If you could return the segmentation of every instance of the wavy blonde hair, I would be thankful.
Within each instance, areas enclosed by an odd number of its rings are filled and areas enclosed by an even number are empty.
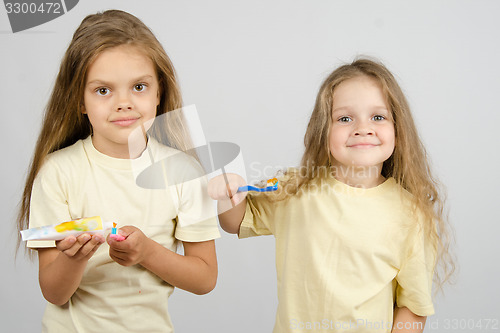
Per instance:
[[[88,69],[96,58],[105,50],[122,45],[130,45],[136,47],[150,58],[156,69],[161,97],[156,116],[162,115],[182,107],[182,99],[173,65],[162,46],[148,27],[136,17],[128,13],[117,10],[110,10],[87,16],[76,30],[61,63],[51,96],[46,107],[42,126],[31,163],[20,205],[17,221],[18,231],[28,228],[32,187],[35,179],[48,154],[73,144],[77,141],[88,137],[92,132],[92,128],[88,118],[82,111],[83,105],[83,97]],[[187,129],[181,114],[173,111],[168,117],[157,117],[148,133],[163,144],[185,151],[191,147]],[[20,236],[18,242],[18,249],[21,242]]]
[[[350,64],[341,66],[335,70],[324,80],[318,93],[313,111],[304,137],[305,151],[302,158],[300,168],[294,172],[288,172],[289,179],[283,182],[279,191],[270,196],[271,200],[284,200],[304,189],[315,179],[319,177],[326,177],[334,172],[329,144],[329,136],[332,123],[332,109],[334,90],[344,81],[361,76],[366,76],[374,79],[380,84],[393,118],[396,140],[394,152],[390,158],[383,163],[382,174],[385,178],[392,177],[405,189],[412,194],[414,209],[423,215],[423,229],[438,255],[434,278],[438,290],[442,288],[443,283],[449,279],[455,270],[454,260],[450,250],[453,236],[445,208],[445,199],[441,185],[431,173],[428,156],[417,131],[407,100],[393,75],[382,63],[366,58],[358,58]]]

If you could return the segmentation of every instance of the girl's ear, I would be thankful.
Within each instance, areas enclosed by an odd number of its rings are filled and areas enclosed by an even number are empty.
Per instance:
[[[79,112],[82,114],[87,114],[87,113],[84,100],[83,101],[83,97],[79,105]]]
[[[157,90],[157,106],[156,104],[157,108],[160,104],[162,92],[162,87],[160,86]]]
[[[157,98],[157,108],[160,105],[162,93],[163,93],[163,80],[162,78],[158,78]]]

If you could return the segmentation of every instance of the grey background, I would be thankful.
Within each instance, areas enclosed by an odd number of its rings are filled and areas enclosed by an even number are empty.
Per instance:
[[[11,33],[4,8],[0,8],[0,113],[0,139],[2,153],[0,259],[0,327],[2,332],[38,332],[45,303],[37,284],[37,266],[21,257],[14,261],[15,216],[27,169],[39,130],[42,112],[53,84],[61,58],[75,29],[86,15],[104,9],[117,8],[132,12],[150,26],[171,57],[179,75],[185,104],[196,104],[208,141],[233,141],[241,146],[249,178],[255,180],[268,177],[278,167],[297,165],[303,150],[302,139],[320,82],[332,69],[360,54],[378,57],[394,72],[408,97],[421,135],[431,157],[434,170],[447,187],[450,216],[456,231],[456,252],[460,269],[456,284],[446,287],[444,295],[436,297],[436,314],[428,319],[427,331],[486,331],[487,319],[500,320],[498,277],[500,273],[499,219],[497,210],[499,198],[499,145],[500,38],[500,1],[458,1],[261,1],[103,1],[83,0],[68,13],[46,24],[15,34]],[[218,241],[219,277],[217,288],[207,296],[195,296],[178,289],[168,302],[177,332],[268,332],[272,330],[277,302],[273,237],[264,237],[238,241],[234,235],[223,234]]]

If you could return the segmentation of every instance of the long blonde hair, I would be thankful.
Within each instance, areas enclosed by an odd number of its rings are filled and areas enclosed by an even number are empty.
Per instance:
[[[117,10],[110,10],[87,16],[76,30],[61,63],[58,75],[50,98],[46,108],[41,131],[38,138],[24,189],[17,220],[18,230],[22,230],[28,228],[32,188],[34,181],[48,154],[73,144],[77,141],[87,137],[93,132],[87,115],[82,113],[84,88],[88,69],[95,59],[105,50],[125,44],[137,47],[151,59],[156,69],[159,83],[161,97],[156,116],[181,108],[182,104],[181,95],[173,65],[162,46],[148,27],[136,17],[128,13]],[[175,112],[165,121],[167,117],[158,117],[149,131],[150,135],[164,144],[185,151],[190,147],[187,131],[180,113]],[[20,244],[20,238],[18,238],[18,249]]]
[[[271,200],[283,200],[298,193],[302,189],[306,188],[315,178],[325,176],[333,172],[331,155],[329,145],[329,137],[332,121],[332,110],[334,89],[343,82],[350,79],[361,76],[367,76],[376,80],[380,85],[392,114],[395,130],[396,142],[393,154],[383,165],[382,174],[385,178],[392,177],[405,189],[412,194],[414,208],[423,214],[423,229],[438,254],[438,264],[435,270],[435,280],[438,290],[453,273],[456,267],[449,247],[453,239],[452,233],[445,210],[445,199],[440,185],[436,178],[432,175],[426,151],[419,137],[407,100],[393,75],[384,65],[376,61],[365,58],[360,58],[349,64],[343,65],[336,69],[324,80],[318,93],[313,111],[304,137],[305,151],[302,158],[300,168],[295,172],[289,174],[289,180],[284,182],[279,192],[270,196]]]

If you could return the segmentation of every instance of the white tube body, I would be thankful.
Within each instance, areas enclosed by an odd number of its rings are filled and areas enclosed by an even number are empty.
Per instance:
[[[77,220],[64,222],[59,224],[27,229],[21,231],[22,241],[35,240],[61,240],[71,235],[77,236],[86,233],[93,235],[94,234],[100,234],[104,236],[107,230],[111,229],[113,226],[113,222],[103,222],[99,216],[79,219]]]

